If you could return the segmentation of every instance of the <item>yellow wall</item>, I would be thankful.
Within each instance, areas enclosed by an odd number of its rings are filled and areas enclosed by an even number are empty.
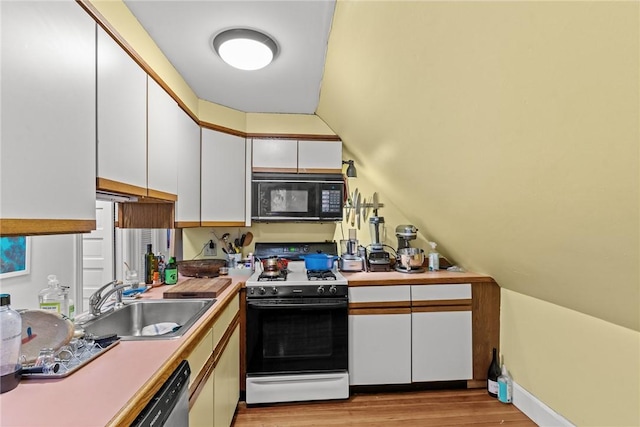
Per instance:
[[[492,275],[504,289],[527,298],[526,310],[511,297],[503,301],[502,353],[514,374],[514,380],[570,420],[587,425],[640,425],[638,394],[617,392],[610,381],[600,382],[603,366],[617,378],[630,374],[625,390],[638,385],[637,335],[640,330],[640,293],[639,136],[640,2],[554,2],[512,1],[479,2],[383,1],[338,1],[332,27],[318,114],[339,135],[358,168],[358,186],[381,192],[391,242],[395,243],[393,231],[400,221],[415,224],[424,238],[438,242],[438,248],[453,262],[471,270]],[[598,349],[572,365],[562,354],[582,355],[572,349]],[[549,345],[533,331],[560,330]],[[508,332],[509,325],[531,321],[530,330]],[[615,393],[620,399],[617,404],[603,403],[602,394]],[[546,316],[548,306],[557,307],[560,314],[549,320]],[[536,343],[518,351],[516,338]],[[558,372],[540,382],[534,372]],[[618,338],[608,338],[612,330],[623,331]],[[569,339],[567,331],[584,330]],[[568,378],[558,371],[566,367]]]
[[[517,382],[532,394],[576,425],[585,426],[639,426],[640,420],[640,333],[587,315],[511,291],[502,288],[501,342],[504,361]]]

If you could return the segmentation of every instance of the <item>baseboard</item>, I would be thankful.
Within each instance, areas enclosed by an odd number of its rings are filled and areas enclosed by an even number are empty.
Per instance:
[[[513,404],[539,426],[546,427],[575,427],[574,425],[526,390],[514,382],[513,385]]]

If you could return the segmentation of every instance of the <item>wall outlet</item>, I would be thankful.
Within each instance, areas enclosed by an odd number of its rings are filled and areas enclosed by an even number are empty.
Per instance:
[[[211,240],[205,244],[204,251],[204,255],[205,257],[210,256],[210,257],[218,255],[217,254],[217,248],[216,243]]]

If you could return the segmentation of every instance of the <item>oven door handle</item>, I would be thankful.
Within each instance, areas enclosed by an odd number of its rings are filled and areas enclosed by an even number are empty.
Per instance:
[[[247,303],[249,307],[257,309],[275,309],[288,308],[311,309],[325,309],[344,308],[348,308],[348,301],[335,301],[319,303],[274,303],[266,301],[248,301]]]

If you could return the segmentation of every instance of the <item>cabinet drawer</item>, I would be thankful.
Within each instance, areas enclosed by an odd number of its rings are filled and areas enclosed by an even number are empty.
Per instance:
[[[411,301],[417,301],[443,300],[472,299],[472,289],[471,284],[448,284],[444,285],[415,285],[411,286]]]
[[[348,289],[349,302],[352,303],[375,302],[382,302],[411,301],[411,287],[408,285],[404,286],[388,286],[354,287]]]

